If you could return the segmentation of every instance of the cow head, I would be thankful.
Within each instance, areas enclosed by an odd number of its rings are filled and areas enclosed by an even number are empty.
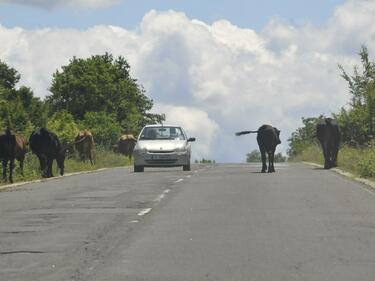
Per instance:
[[[281,131],[274,127],[276,133],[277,143],[277,144],[281,144],[281,141],[279,135],[280,137],[280,133]]]

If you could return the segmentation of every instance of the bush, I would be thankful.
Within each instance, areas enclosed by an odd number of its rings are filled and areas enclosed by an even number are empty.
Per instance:
[[[55,113],[47,124],[47,128],[56,134],[63,145],[66,146],[73,143],[76,136],[79,131],[78,126],[75,122],[73,116],[68,112],[64,110],[62,110]]]
[[[373,141],[369,146],[369,147],[363,150],[357,162],[357,170],[358,174],[362,177],[375,177],[375,144]],[[357,156],[358,158],[358,153]]]
[[[116,117],[114,115],[110,115],[104,112],[89,112],[85,114],[83,122],[82,121],[81,126],[92,131],[95,142],[108,147],[113,144],[116,143],[120,136],[121,132],[121,128],[120,124],[116,121]]]

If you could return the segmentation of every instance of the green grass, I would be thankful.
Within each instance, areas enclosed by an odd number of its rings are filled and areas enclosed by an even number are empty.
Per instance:
[[[89,161],[84,163],[78,159],[77,155],[71,155],[66,158],[65,163],[65,173],[79,172],[86,171],[96,170],[102,168],[106,168],[124,166],[129,166],[133,163],[126,157],[100,147],[97,147],[94,152],[95,164],[91,165]],[[21,175],[19,167],[19,163],[20,162],[16,161],[15,166],[14,175],[13,173],[14,182],[20,182],[34,180],[41,178],[41,173],[39,169],[39,162],[36,156],[29,152],[26,156],[24,164],[24,176]],[[56,161],[54,161],[53,168],[53,173],[55,176],[59,175],[57,168]],[[8,184],[1,180],[0,185]]]
[[[339,151],[338,158],[338,168],[351,173],[357,176],[368,178],[375,178],[375,147],[374,145],[364,148],[355,148],[346,146],[342,146]],[[311,162],[323,165],[324,163],[324,159],[323,154],[321,148],[317,145],[310,145],[299,155],[292,160],[297,161],[304,161]]]

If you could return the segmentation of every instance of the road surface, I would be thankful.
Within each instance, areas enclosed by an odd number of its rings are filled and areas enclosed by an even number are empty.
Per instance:
[[[375,194],[364,186],[331,172],[300,164],[278,165],[276,174],[259,174],[260,166],[256,164],[224,164],[211,166],[193,165],[192,172],[184,172],[179,169],[146,169],[145,173],[133,173],[130,168],[120,168],[37,183],[0,192],[0,281],[39,280],[142,281],[198,281],[202,280],[219,281],[291,281],[295,280],[312,281],[375,281]]]

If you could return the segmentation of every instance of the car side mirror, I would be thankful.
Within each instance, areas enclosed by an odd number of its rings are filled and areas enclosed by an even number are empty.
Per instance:
[[[194,138],[190,138],[186,141],[191,142],[195,142],[196,140],[195,136]]]

